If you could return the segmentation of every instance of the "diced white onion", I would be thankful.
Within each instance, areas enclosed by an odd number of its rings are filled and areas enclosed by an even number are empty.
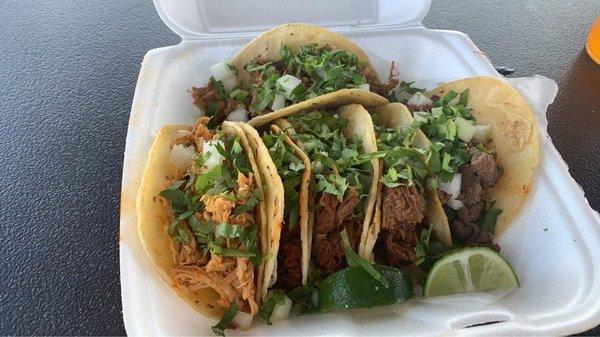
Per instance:
[[[285,95],[285,97],[289,99],[291,96],[292,91],[301,83],[300,79],[294,76],[287,74],[286,74],[277,80],[277,83],[281,86],[284,91]]]
[[[242,311],[238,311],[237,313],[232,320],[233,325],[240,328],[240,329],[245,330],[249,329],[251,325],[253,317],[253,315],[246,313]]]
[[[280,94],[276,94],[273,101],[271,108],[274,111],[281,109],[285,107],[285,99],[284,95]]]
[[[270,320],[273,322],[278,321],[282,321],[288,319],[291,310],[292,304],[292,300],[285,295],[284,296],[284,303],[279,304],[279,303],[275,305]]]
[[[228,93],[234,90],[238,85],[238,81],[237,77],[233,76],[234,77],[229,77],[221,81],[225,92]]]
[[[171,149],[171,160],[172,164],[182,171],[186,169],[189,164],[196,156],[196,152],[192,146],[187,146],[183,144],[175,144]]]
[[[394,94],[396,97],[397,101],[402,102],[408,101],[408,100],[413,96],[405,91],[394,90]]]
[[[209,69],[214,79],[218,81],[222,81],[223,80],[231,77],[235,77],[235,73],[232,69],[232,66],[225,62],[220,62],[211,66]]]
[[[246,109],[244,105],[242,104],[238,104],[235,110],[234,110],[227,116],[227,120],[232,121],[236,121],[247,122],[248,120],[248,114]]]
[[[216,147],[217,144],[220,144],[224,148],[223,142],[219,140],[211,140],[203,143],[203,155],[210,152],[210,155],[206,161],[204,165],[204,170],[205,168],[207,172],[223,162],[225,159],[219,152]]]
[[[427,117],[431,115],[427,112],[423,111],[416,111],[414,112],[413,113],[414,119],[417,121],[425,123],[427,122]]]
[[[455,199],[459,196],[461,188],[462,175],[460,173],[456,173],[453,178],[450,182],[445,182],[441,181],[440,180],[439,189],[451,195],[451,199]]]
[[[407,101],[407,105],[415,106],[418,107],[422,107],[433,104],[433,101],[426,96],[422,93],[421,92],[417,92]]]
[[[370,85],[367,83],[363,84],[361,84],[357,86],[357,88],[362,90],[369,91],[370,91]]]
[[[449,207],[455,210],[459,210],[459,209],[464,207],[464,203],[460,200],[456,199],[452,199],[447,202],[448,207]]]
[[[475,130],[473,137],[474,138],[481,143],[485,142],[488,138],[489,131],[490,129],[490,125],[476,125],[474,126]]]
[[[470,142],[475,132],[475,126],[465,119],[461,117],[456,117],[454,121],[456,123],[457,127],[457,134],[459,138],[460,139],[465,142]]]

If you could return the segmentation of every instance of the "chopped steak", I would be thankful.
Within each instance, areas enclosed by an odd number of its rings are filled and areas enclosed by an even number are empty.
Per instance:
[[[499,246],[493,242],[493,238],[491,234],[485,230],[480,226],[474,223],[466,223],[459,219],[455,219],[451,224],[451,230],[453,239],[457,242],[463,244],[467,245],[488,246],[496,251],[500,250]]]
[[[457,215],[458,213],[458,218],[465,222],[473,222],[477,221],[480,217],[484,209],[484,203],[481,201],[470,205],[466,205],[458,210]]]
[[[472,152],[476,152],[471,154],[471,166],[474,172],[480,180],[482,187],[487,188],[493,187],[501,176],[503,172],[502,167],[497,164],[492,156],[486,153],[479,151],[469,151]]]
[[[459,244],[468,245],[486,245],[496,250],[499,250],[499,246],[493,243],[491,234],[476,223],[485,212],[484,192],[494,186],[502,175],[503,171],[502,167],[496,163],[494,157],[475,148],[477,142],[471,142],[468,149],[471,159],[469,163],[461,166],[458,171],[462,174],[461,185],[461,191],[457,199],[463,202],[464,206],[456,211],[456,219],[452,220],[450,226],[453,239]],[[442,191],[437,192],[443,204],[446,204],[450,199],[450,195]]]
[[[459,170],[462,174],[461,191],[458,197],[465,205],[470,205],[481,201],[483,197],[483,189],[473,169],[470,164],[466,164],[461,166]]]

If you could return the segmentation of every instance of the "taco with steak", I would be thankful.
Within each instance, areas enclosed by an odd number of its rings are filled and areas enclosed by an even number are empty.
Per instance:
[[[192,307],[203,314],[218,316],[225,312],[239,319],[238,324],[246,328],[266,295],[264,280],[269,279],[273,263],[268,254],[278,243],[277,234],[268,227],[281,227],[273,213],[276,207],[282,207],[283,200],[275,198],[266,191],[283,189],[274,164],[268,156],[257,162],[255,154],[262,155],[268,153],[264,145],[252,142],[241,127],[233,122],[224,122],[221,128],[214,130],[207,128],[209,117],[201,117],[194,126],[167,125],[160,129],[151,149],[137,198],[138,232],[146,253],[162,278]]]
[[[390,70],[390,77],[386,83],[382,83],[364,51],[344,37],[321,27],[308,24],[284,24],[259,35],[243,48],[232,60],[220,62],[210,67],[211,78],[205,86],[192,88],[191,93],[195,105],[212,118],[210,125],[216,125],[224,120],[247,121],[254,118],[260,119],[270,115],[274,111],[284,109],[299,103],[304,103],[303,107],[309,107],[315,102],[325,99],[344,98],[347,104],[369,97],[373,100],[385,100],[382,96],[386,96],[396,86],[397,81]]]
[[[515,218],[530,192],[538,163],[539,149],[537,126],[533,112],[525,100],[511,85],[500,79],[489,77],[473,77],[445,84],[429,92],[418,90],[406,102],[407,109],[399,104],[394,104],[395,116],[411,114],[414,118],[412,124],[407,117],[403,121],[391,122],[390,118],[382,118],[389,126],[400,125],[414,134],[414,144],[425,149],[424,153],[428,171],[425,189],[437,191],[437,198],[432,198],[431,208],[426,212],[429,216],[441,220],[442,215],[446,216],[453,246],[488,246],[499,251],[498,245],[493,242],[493,236],[503,231]],[[437,235],[445,230],[444,221],[437,222],[430,220]],[[447,244],[444,238],[450,238],[444,234],[440,239]],[[428,141],[422,141],[421,131]]]

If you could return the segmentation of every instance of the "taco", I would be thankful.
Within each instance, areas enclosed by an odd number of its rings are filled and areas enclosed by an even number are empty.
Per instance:
[[[413,124],[413,118],[406,106],[400,103],[392,103],[371,110],[376,134],[378,151],[385,153],[381,160],[382,172],[379,181],[379,187],[373,224],[373,233],[371,244],[375,246],[377,259],[387,265],[402,269],[409,265],[417,265],[424,261],[424,251],[418,248],[421,236],[433,234],[440,243],[447,247],[453,245],[448,222],[435,189],[428,188],[428,179],[435,177],[427,165],[427,154],[431,144],[420,129]]]
[[[267,198],[265,188],[281,185],[281,180],[273,179],[260,171],[254,153],[267,150],[261,147],[258,151],[252,146],[243,130],[234,122],[224,122],[221,130],[213,131],[207,129],[208,117],[201,117],[193,128],[188,126],[168,125],[161,128],[150,151],[148,161],[138,194],[137,207],[139,236],[147,254],[161,276],[179,295],[195,309],[204,314],[219,316],[229,307],[228,313],[232,308],[251,315],[256,314],[263,297],[262,284],[266,275],[264,257],[269,250],[270,241],[267,225],[272,223],[274,218],[265,204]],[[263,157],[262,161],[274,168],[273,163]]]
[[[210,67],[212,75],[208,83],[203,87],[190,89],[195,105],[214,119],[210,123],[216,125],[224,120],[247,121],[304,101],[309,105],[323,95],[338,97],[374,96],[376,100],[384,100],[388,93],[398,83],[390,71],[390,80],[382,84],[367,56],[359,47],[342,36],[320,27],[307,24],[286,24],[274,28],[255,38],[247,45],[229,62],[220,62]],[[346,103],[361,103],[350,101]]]
[[[431,142],[427,154],[428,169],[435,175],[435,179],[428,179],[428,188],[436,190],[442,205],[438,213],[444,213],[448,220],[454,245],[486,245],[499,251],[499,246],[493,242],[493,235],[501,232],[516,216],[530,191],[538,161],[539,151],[538,136],[535,118],[531,109],[521,95],[509,84],[499,79],[488,77],[473,77],[445,84],[427,93],[419,89],[406,103],[415,120],[415,124]]]
[[[275,125],[271,125],[271,130],[264,132],[261,137],[255,129],[244,123],[239,123],[240,127],[244,130],[253,148],[261,148],[268,151],[254,153],[260,170],[273,174],[277,178],[269,178],[283,180],[283,184],[278,184],[274,186],[267,186],[267,208],[272,207],[276,209],[270,213],[275,215],[274,226],[269,226],[270,236],[274,241],[269,250],[273,263],[266,268],[266,275],[272,275],[270,279],[264,281],[263,286],[265,291],[272,286],[277,289],[288,291],[306,284],[307,280],[310,246],[310,219],[308,207],[308,197],[311,174],[310,161],[304,152],[297,146]],[[271,168],[270,163],[275,163]]]
[[[354,104],[339,107],[335,110],[331,107],[320,110],[299,111],[276,123],[288,132],[289,137],[308,155],[315,181],[315,192],[308,204],[315,205],[310,258],[316,273],[321,277],[326,277],[346,267],[345,251],[340,233],[345,230],[349,238],[350,246],[363,257],[371,255],[366,249],[367,242],[371,239],[371,218],[374,210],[379,172],[379,162],[377,157],[375,136],[370,116],[362,106]]]

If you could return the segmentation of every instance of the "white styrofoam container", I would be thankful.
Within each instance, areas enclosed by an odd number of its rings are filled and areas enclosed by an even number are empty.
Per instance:
[[[315,0],[301,1],[231,0],[216,1],[188,0],[154,0],[159,15],[170,28],[182,37],[181,44],[149,51],[143,60],[133,102],[124,157],[120,231],[120,265],[124,324],[129,335],[211,335],[210,327],[216,321],[197,314],[163,282],[147,258],[137,235],[136,224],[135,199],[149,148],[158,129],[163,125],[173,123],[191,124],[200,114],[187,91],[193,86],[201,86],[209,79],[208,67],[216,62],[229,59],[259,31],[284,22],[309,22],[326,26],[345,35],[378,57],[396,61],[401,79],[417,81],[417,85],[432,88],[438,83],[475,75],[498,76],[488,59],[464,33],[426,29],[421,23],[429,8],[430,0],[397,1],[389,0],[337,0],[325,2]],[[421,300],[373,309],[295,317],[269,327],[259,323],[247,331],[228,331],[228,335],[421,335],[444,334],[477,335],[567,334],[586,330],[600,323],[600,218],[590,207],[580,188],[570,176],[566,165],[554,147],[544,127],[540,126],[540,164],[535,183],[524,209],[508,230],[497,238],[503,253],[514,266],[523,286],[504,297],[476,294]],[[477,325],[487,322],[500,322],[495,324]]]

